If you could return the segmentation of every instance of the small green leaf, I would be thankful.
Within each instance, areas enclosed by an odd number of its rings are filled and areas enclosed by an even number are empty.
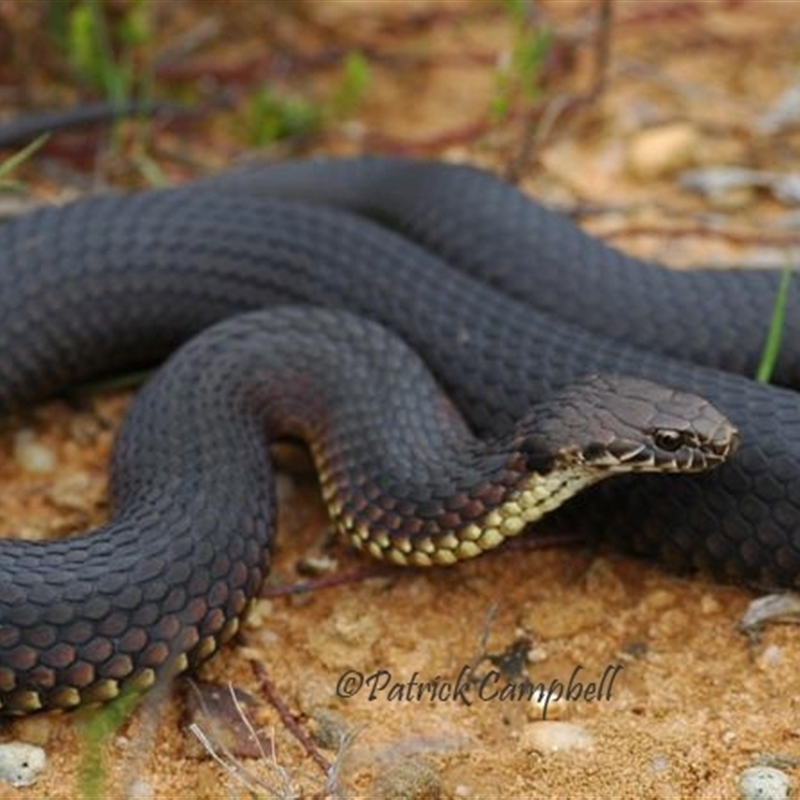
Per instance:
[[[538,99],[540,91],[540,73],[552,41],[552,37],[549,31],[533,27],[528,19],[524,4],[515,0],[505,0],[505,5],[514,23],[514,39],[511,51],[495,70],[495,93],[490,105],[490,118],[496,123],[507,117],[515,102],[520,100],[529,106]]]
[[[97,58],[95,43],[93,11],[87,3],[74,7],[69,16],[69,32],[67,42],[69,59],[75,68],[85,75],[93,75]]]
[[[282,95],[268,87],[265,87],[253,95],[251,115],[251,140],[254,146],[263,146],[284,139],[309,133],[317,129],[321,121],[321,113],[319,108],[304,98],[294,95]]]
[[[355,112],[362,101],[368,89],[371,80],[370,65],[366,57],[357,50],[348,54],[344,62],[339,85],[333,96],[330,104],[333,115],[337,117],[345,117]]]

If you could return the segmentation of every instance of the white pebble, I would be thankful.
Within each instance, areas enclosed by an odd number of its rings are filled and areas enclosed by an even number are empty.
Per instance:
[[[150,784],[142,780],[137,780],[132,783],[127,796],[128,800],[153,800],[155,797],[154,787]]]
[[[786,800],[789,796],[791,785],[789,778],[784,772],[775,768],[765,766],[748,768],[742,772],[739,784],[740,797],[744,800]]]
[[[37,746],[20,742],[12,742],[10,743],[0,744],[0,780],[10,784],[15,787],[22,787],[34,784],[46,765],[46,755],[44,750]]]
[[[663,774],[669,772],[673,767],[672,763],[668,756],[661,754],[655,754],[650,760],[650,767],[655,774]]]
[[[50,473],[56,468],[56,458],[52,449],[36,441],[35,432],[29,429],[22,429],[15,434],[14,441],[14,457],[18,465],[27,472],[36,473]]]
[[[523,746],[545,755],[573,750],[588,750],[594,746],[594,737],[587,729],[579,725],[566,722],[554,721],[541,721],[531,723],[525,726],[522,737]]]

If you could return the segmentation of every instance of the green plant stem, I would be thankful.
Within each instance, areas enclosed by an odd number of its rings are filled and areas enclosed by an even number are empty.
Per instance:
[[[11,184],[7,177],[18,167],[27,160],[46,143],[50,135],[48,132],[39,136],[19,151],[0,162],[0,185],[5,184]]]

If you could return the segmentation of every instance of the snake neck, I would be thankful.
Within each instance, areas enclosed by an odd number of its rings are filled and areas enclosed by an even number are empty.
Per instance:
[[[376,558],[404,566],[449,565],[497,547],[586,487],[602,479],[603,474],[584,469],[578,462],[571,466],[561,463],[556,470],[552,462],[542,459],[539,470],[532,469],[530,459],[516,448],[518,437],[487,442],[473,440],[468,452],[449,453],[449,482],[441,479],[438,491],[423,493],[387,476],[380,484],[351,475],[345,480],[338,465],[320,448],[311,448],[319,474],[323,498],[336,529],[356,547]]]
[[[434,402],[414,407],[430,425],[427,436],[399,449],[381,430],[374,430],[363,438],[383,444],[378,457],[364,450],[358,439],[344,451],[341,446],[326,447],[322,436],[312,448],[321,478],[323,494],[336,527],[358,548],[400,565],[447,565],[496,547],[586,488],[611,476],[636,472],[685,473],[707,470],[722,462],[737,445],[737,432],[718,411],[702,399],[630,377],[592,375],[565,387],[531,409],[507,436],[484,440],[476,439],[450,408]]]

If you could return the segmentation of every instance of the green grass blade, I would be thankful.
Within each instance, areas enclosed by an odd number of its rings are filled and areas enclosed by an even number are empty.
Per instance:
[[[132,691],[122,693],[119,697],[99,708],[87,708],[77,712],[83,741],[82,758],[79,777],[80,797],[84,800],[102,800],[111,796],[108,791],[108,771],[104,758],[106,749],[116,733],[129,719],[141,700],[141,694]]]
[[[42,147],[48,139],[51,134],[45,133],[36,138],[21,150],[0,162],[0,181],[4,180],[19,166],[23,163]]]
[[[757,372],[756,378],[759,382],[768,383],[772,376],[779,353],[781,344],[785,320],[788,294],[792,273],[791,268],[785,268],[782,273],[777,293],[769,330]]]

